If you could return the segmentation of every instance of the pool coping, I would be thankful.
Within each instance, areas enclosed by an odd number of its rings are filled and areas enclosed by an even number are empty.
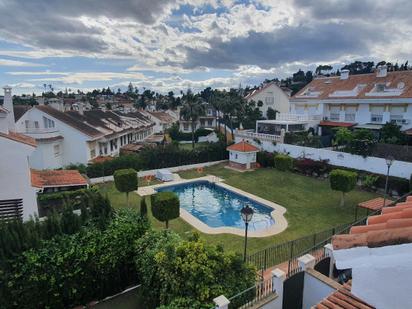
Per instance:
[[[268,228],[257,231],[248,231],[248,237],[266,237],[275,235],[281,233],[287,228],[288,224],[284,214],[286,212],[286,208],[276,203],[267,200],[229,185],[223,182],[224,180],[218,177],[211,175],[190,179],[180,179],[160,184],[140,188],[135,192],[141,196],[148,196],[156,193],[156,189],[176,185],[201,181],[207,181],[215,184],[225,189],[244,196],[272,209],[271,215],[275,223]],[[192,226],[205,234],[214,234],[212,235],[228,233],[240,236],[244,236],[245,231],[243,229],[232,227],[211,227],[194,216],[184,209],[180,207],[180,217]]]

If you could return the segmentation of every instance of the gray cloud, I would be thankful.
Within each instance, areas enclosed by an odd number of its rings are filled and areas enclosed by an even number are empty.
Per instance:
[[[348,54],[367,55],[372,41],[376,43],[385,39],[386,32],[376,31],[376,27],[371,27],[363,25],[339,23],[316,23],[310,26],[300,26],[292,27],[288,26],[270,33],[262,33],[252,32],[246,37],[237,38],[224,42],[218,38],[213,39],[208,42],[212,48],[205,50],[187,48],[187,60],[184,66],[191,68],[202,66],[217,68],[234,69],[241,65],[257,65],[263,68],[268,68],[295,61],[329,61]]]
[[[0,0],[0,37],[9,40],[40,48],[45,48],[91,52],[102,52],[107,48],[107,44],[98,36],[102,34],[100,29],[87,26],[75,18],[82,16],[97,17],[104,16],[108,18],[126,19],[145,24],[154,24],[160,16],[165,13],[176,0],[122,0],[118,1],[106,0],[73,0],[69,1],[29,0]]]

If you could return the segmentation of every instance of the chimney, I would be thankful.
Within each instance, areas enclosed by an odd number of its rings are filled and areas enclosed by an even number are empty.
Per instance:
[[[8,112],[7,117],[8,123],[8,127],[9,131],[15,132],[15,120],[13,107],[12,92],[12,88],[9,86],[5,86],[3,87],[4,91],[4,97],[3,106]]]
[[[341,70],[341,73],[340,78],[341,80],[345,80],[348,79],[349,75],[349,70],[345,69]]]
[[[78,111],[80,115],[84,115],[84,104],[83,103],[79,103],[78,106]]]
[[[377,75],[375,76],[380,77],[386,77],[387,75],[387,66],[385,65],[379,65],[377,68]]]

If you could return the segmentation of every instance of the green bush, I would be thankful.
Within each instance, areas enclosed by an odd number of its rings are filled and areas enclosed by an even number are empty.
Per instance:
[[[259,151],[257,154],[257,158],[256,160],[260,165],[262,167],[274,167],[274,154],[269,152],[263,151]]]
[[[256,277],[255,270],[243,262],[242,257],[238,254],[224,252],[221,248],[207,244],[200,239],[183,240],[173,232],[167,231],[157,231],[146,234],[136,242],[136,268],[142,281],[141,291],[146,303],[145,309],[162,305],[167,305],[163,308],[173,309],[182,308],[204,308],[197,305],[204,304],[213,307],[212,299],[221,294],[230,296],[238,293],[253,285]],[[171,303],[174,306],[166,306]]]
[[[274,164],[275,168],[279,170],[284,171],[292,170],[293,166],[293,160],[290,156],[283,154],[276,154],[274,158]]]
[[[134,263],[135,252],[133,243],[149,229],[148,221],[141,218],[136,212],[123,210],[118,213],[105,230],[90,226],[72,235],[63,235],[43,242],[40,247],[26,251],[14,260],[5,273],[0,271],[0,281],[5,284],[0,285],[2,308],[71,308],[118,293],[133,284],[137,284],[139,278]]]
[[[137,190],[138,184],[138,179],[136,170],[135,170],[131,168],[127,169],[123,169],[115,171],[114,175],[114,181],[116,189],[121,192],[125,192],[126,193],[127,201],[127,206],[129,206],[129,193],[135,190]]]
[[[345,170],[335,169],[337,170],[333,170],[330,174],[330,181],[331,189],[337,191],[342,191],[341,206],[344,206],[344,194],[354,189],[356,185],[357,179],[357,173]]]
[[[160,221],[166,223],[166,228],[168,228],[168,224],[169,220],[175,219],[180,216],[180,203],[179,199],[175,193],[171,192],[159,192],[159,193],[152,195],[151,206],[152,204],[152,213],[155,218]]]

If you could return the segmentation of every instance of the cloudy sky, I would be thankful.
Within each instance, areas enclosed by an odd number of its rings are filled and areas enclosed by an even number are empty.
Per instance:
[[[52,84],[55,89],[89,89],[107,87],[124,89],[129,82],[140,88],[146,87],[161,92],[172,90],[176,92],[190,87],[195,90],[210,86],[219,88],[260,83],[264,78],[285,77],[299,69],[313,69],[318,64],[333,64],[335,68],[354,60],[384,60],[404,62],[410,57],[412,49],[412,24],[410,16],[412,1],[406,0],[264,0],[258,1],[208,0],[0,0],[0,85],[11,84],[15,93],[41,92],[44,84]]]

